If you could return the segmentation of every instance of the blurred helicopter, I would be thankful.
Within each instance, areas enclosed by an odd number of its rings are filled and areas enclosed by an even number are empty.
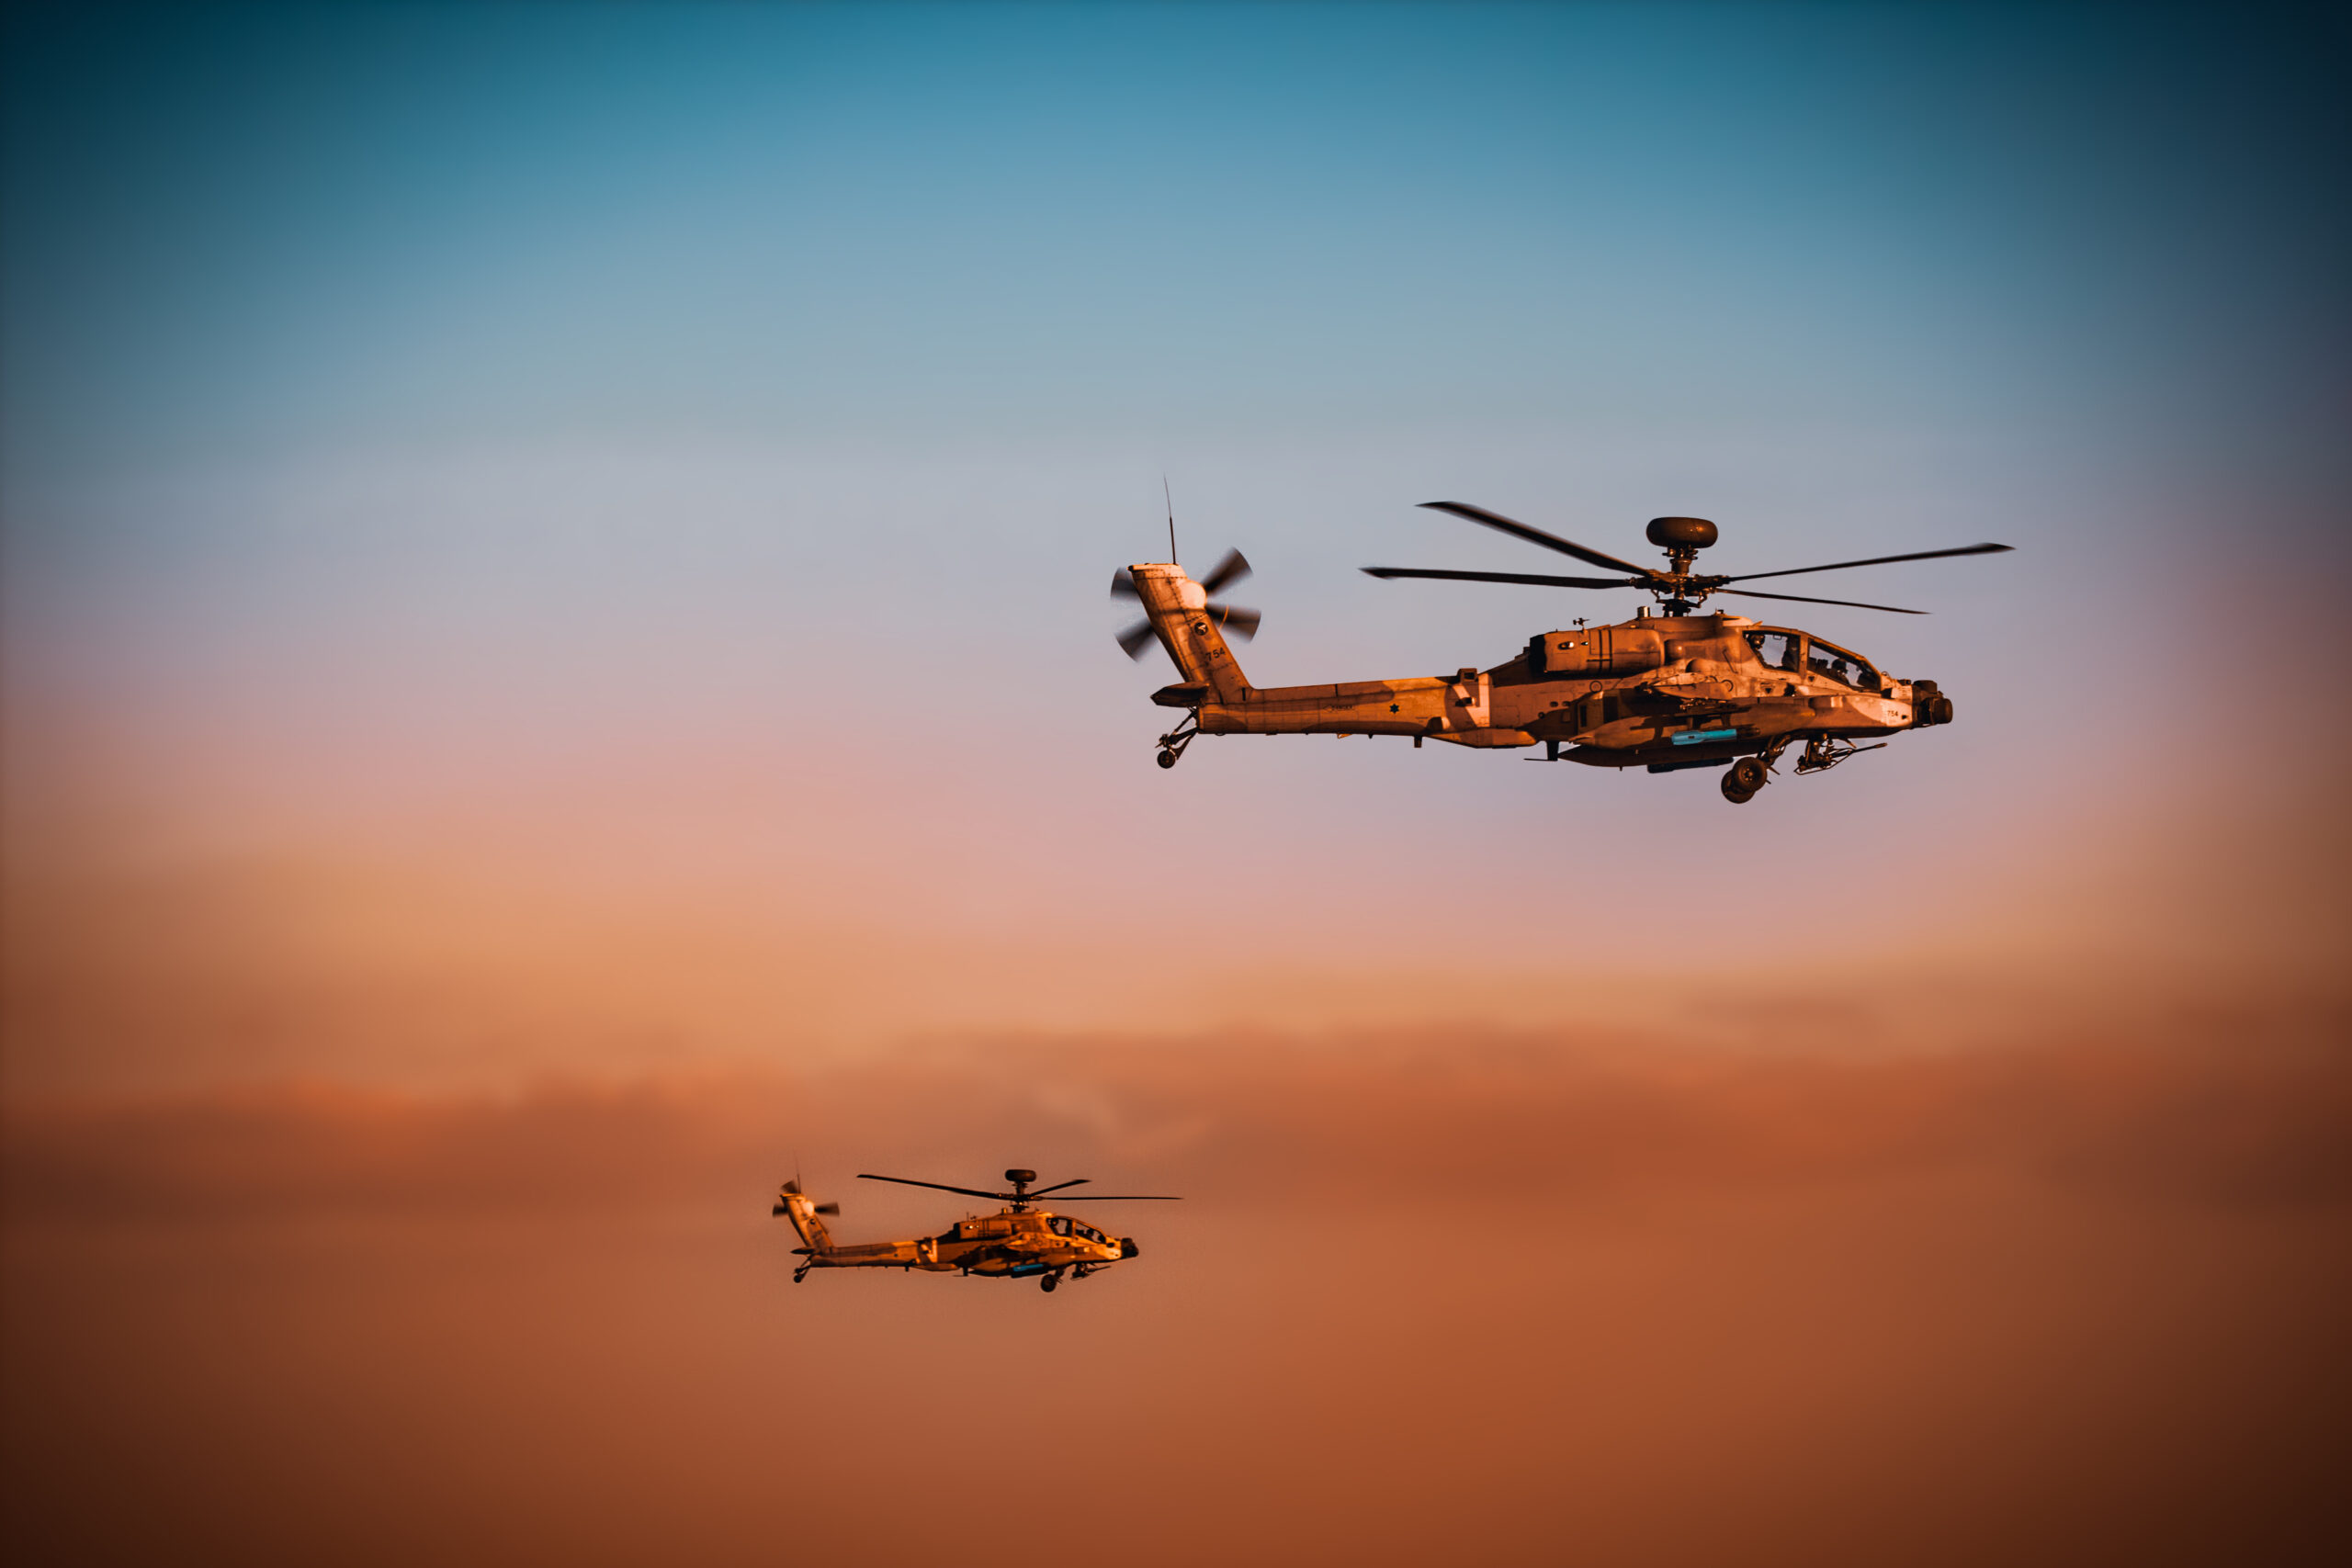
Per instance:
[[[817,1268],[895,1268],[999,1278],[1038,1278],[1045,1292],[1056,1290],[1065,1273],[1078,1279],[1140,1253],[1133,1238],[1113,1238],[1076,1217],[1036,1207],[1039,1198],[1089,1182],[1080,1178],[1030,1191],[1038,1176],[1033,1169],[1009,1168],[1003,1174],[1012,1191],[996,1192],[885,1176],[861,1174],[860,1179],[928,1188],[1004,1202],[1008,1206],[994,1217],[966,1217],[935,1236],[842,1247],[832,1242],[822,1216],[839,1214],[837,1203],[818,1203],[801,1192],[797,1179],[784,1182],[771,1213],[789,1218],[804,1245],[793,1251],[805,1259],[794,1270],[795,1284]],[[1165,1195],[1090,1195],[1087,1201],[1181,1201]]]
[[[1645,766],[1651,773],[1728,765],[1720,785],[1727,800],[1745,804],[1766,784],[1785,750],[1802,741],[1796,773],[1823,772],[1902,731],[1951,723],[1954,705],[1934,680],[1891,680],[1862,657],[1796,628],[1767,626],[1739,615],[1699,613],[1708,596],[1723,594],[1919,615],[1898,607],[1732,588],[1734,582],[1905,561],[2005,552],[2012,547],[1990,543],[1735,576],[1693,573],[1696,554],[1717,542],[1717,525],[1695,516],[1653,518],[1645,536],[1667,552],[1668,570],[1639,567],[1473,505],[1436,501],[1426,505],[1622,575],[1588,577],[1374,567],[1363,570],[1383,579],[1435,579],[1587,589],[1644,588],[1658,598],[1658,615],[1642,608],[1630,621],[1537,634],[1521,655],[1486,671],[1464,666],[1449,676],[1268,688],[1251,686],[1234,660],[1224,636],[1253,637],[1261,615],[1213,598],[1251,570],[1238,549],[1198,582],[1172,562],[1135,564],[1114,574],[1113,597],[1139,599],[1146,617],[1117,637],[1134,659],[1157,639],[1182,678],[1152,694],[1156,705],[1189,710],[1188,719],[1159,738],[1159,766],[1171,768],[1199,734],[1397,735],[1479,748],[1545,747],[1545,759],[1611,767]]]

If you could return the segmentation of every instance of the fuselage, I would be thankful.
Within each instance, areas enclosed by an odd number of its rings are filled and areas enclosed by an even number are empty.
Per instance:
[[[1138,1255],[1133,1241],[1113,1237],[1078,1217],[1041,1209],[1005,1210],[994,1215],[967,1217],[935,1235],[876,1243],[831,1247],[825,1250],[801,1249],[815,1268],[893,1268],[999,1277],[1029,1277],[1071,1268],[1085,1271]]]
[[[1781,737],[1824,735],[1858,739],[1893,733],[1919,722],[1912,683],[1887,679],[1865,660],[1797,629],[1768,626],[1734,614],[1656,618],[1644,615],[1616,625],[1565,629],[1532,637],[1521,656],[1486,670],[1465,668],[1449,676],[1245,690],[1238,701],[1211,700],[1199,707],[1199,728],[1212,734],[1320,733],[1410,736],[1476,747],[1522,747],[1548,741],[1567,759],[1607,766],[1688,765],[1760,750]]]

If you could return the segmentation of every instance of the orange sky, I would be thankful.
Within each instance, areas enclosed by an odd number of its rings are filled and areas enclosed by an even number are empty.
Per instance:
[[[493,1099],[329,1089],[220,1092],[16,1112],[9,1127],[8,1502],[19,1540],[193,1561],[831,1562],[1029,1562],[1043,1549],[1143,1563],[1585,1560],[1641,1563],[2318,1561],[2342,1540],[2331,1459],[2352,1436],[2342,1322],[2352,1309],[2352,1086],[2335,1014],[2214,1038],[2198,1029],[1859,1059],[1442,1032],[1317,1047],[1199,1037],[1155,1047],[1074,1042],[918,1053],[787,1077],[702,1077]],[[1178,1186],[1182,1204],[1101,1205],[1089,1216],[1140,1241],[1140,1258],[1046,1298],[1026,1282],[824,1273],[797,1287],[764,1196],[797,1160],[852,1239],[935,1229],[963,1201],[848,1179],[864,1168],[947,1181],[986,1179],[1009,1156],[1107,1187]]]
[[[1816,1043],[1830,1019],[1857,1044],[1978,1039],[2024,1018],[2141,1019],[2199,1007],[2260,1010],[2341,994],[2345,829],[2319,780],[2128,771],[2110,793],[2097,758],[1996,771],[1983,811],[1959,811],[1938,793],[1930,732],[1822,780],[1797,780],[1749,814],[1716,799],[1710,780],[1543,768],[1534,801],[1518,761],[1311,739],[1206,742],[1171,776],[1132,744],[1154,709],[1087,703],[1068,732],[1012,730],[978,742],[970,768],[819,733],[663,727],[657,702],[529,746],[492,733],[455,739],[405,723],[350,749],[295,714],[254,729],[226,690],[201,723],[133,705],[67,715],[40,701],[16,706],[6,831],[10,1085],[82,1090],[305,1076],[392,1084],[494,1084],[711,1061],[782,1065],[922,1037],[1068,1030],[1177,1035],[1211,1025],[1303,1033],[1418,1022],[1644,1025]]]

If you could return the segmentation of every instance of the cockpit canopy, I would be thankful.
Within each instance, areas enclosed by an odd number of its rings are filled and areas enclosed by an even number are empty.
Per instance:
[[[1858,691],[1876,692],[1883,689],[1884,680],[1873,667],[1859,657],[1797,630],[1758,626],[1743,633],[1767,668],[1827,680]]]

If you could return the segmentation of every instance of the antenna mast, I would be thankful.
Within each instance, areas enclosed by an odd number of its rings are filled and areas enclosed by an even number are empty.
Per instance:
[[[1170,491],[1167,476],[1163,473],[1163,493],[1167,502],[1169,533],[1170,544],[1170,565],[1177,564],[1178,560],[1172,511],[1172,494]]]

